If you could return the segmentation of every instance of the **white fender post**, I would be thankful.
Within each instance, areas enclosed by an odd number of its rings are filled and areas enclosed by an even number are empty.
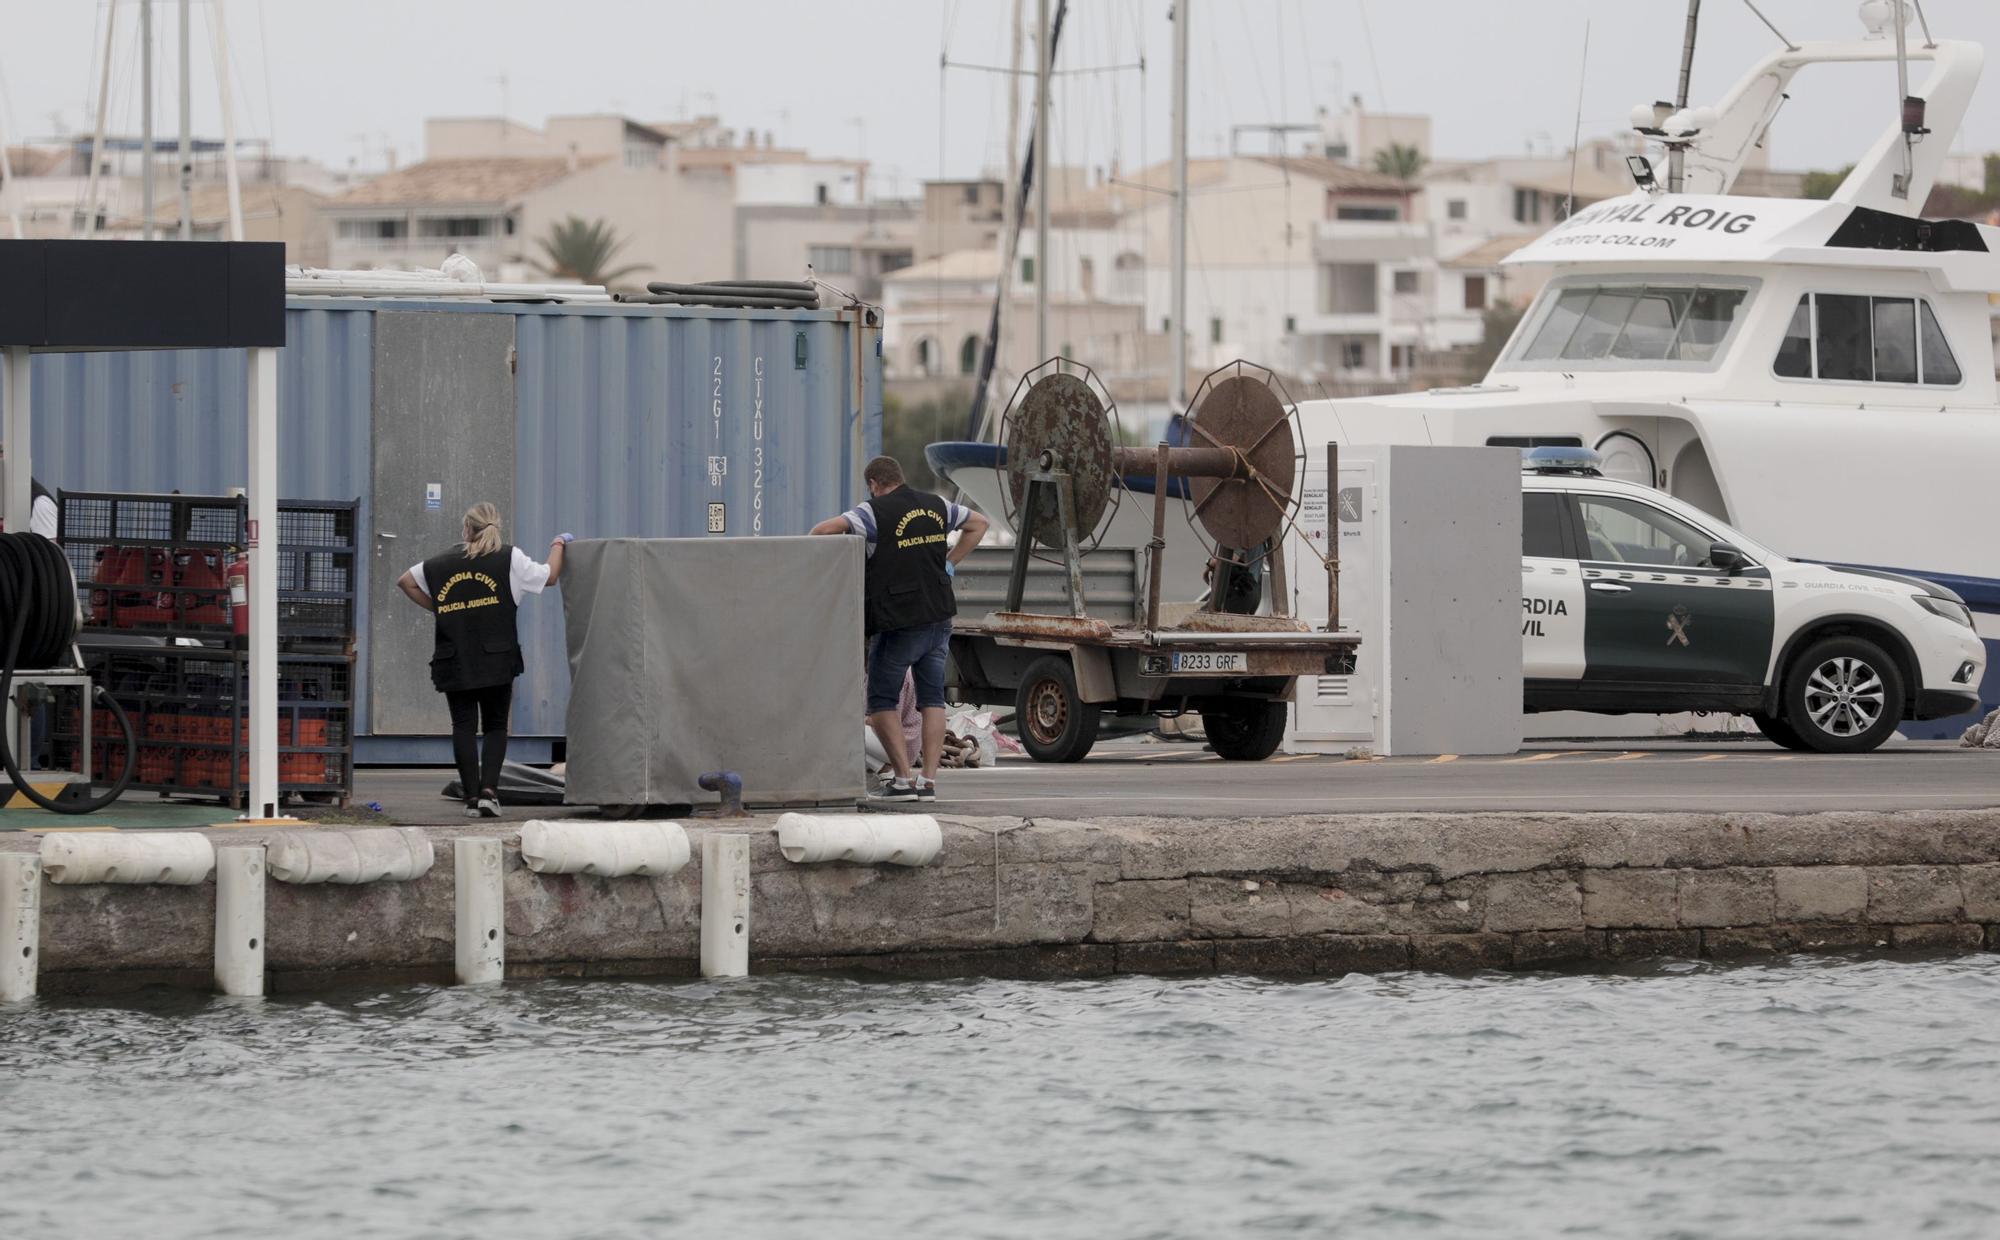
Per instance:
[[[272,837],[267,848],[270,877],[288,884],[334,884],[349,885],[412,881],[427,874],[435,862],[435,848],[422,828],[378,828],[343,831],[286,831]]]
[[[787,861],[800,865],[836,861],[862,864],[927,865],[942,851],[942,831],[936,819],[928,815],[811,815],[787,812],[778,819],[779,848]]]
[[[195,833],[68,833],[44,835],[40,847],[41,861],[51,883],[62,885],[91,884],[151,884],[193,886],[205,882],[214,866],[215,854],[209,838]]]
[[[30,999],[36,995],[39,961],[40,892],[42,861],[38,854],[19,852],[0,853],[0,1002],[12,1002]]]
[[[692,853],[685,829],[675,821],[650,821],[610,823],[537,820],[522,824],[520,843],[523,859],[529,870],[542,874],[581,874],[604,878],[630,876],[659,877],[672,875],[687,865]]]
[[[453,845],[454,859],[456,931],[456,979],[461,985],[496,983],[504,980],[505,948],[502,867],[502,841],[497,837],[457,839]]]
[[[700,966],[703,977],[742,977],[748,975],[750,903],[749,839],[748,835],[710,832],[702,838],[702,888]]]
[[[216,849],[215,983],[219,992],[227,996],[261,997],[265,988],[265,951],[266,869],[265,848],[261,845],[223,845]]]

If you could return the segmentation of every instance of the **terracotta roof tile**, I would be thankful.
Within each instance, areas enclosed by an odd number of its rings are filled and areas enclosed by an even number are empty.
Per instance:
[[[564,157],[496,157],[428,160],[385,174],[332,200],[332,207],[414,204],[511,203],[523,195],[572,175],[571,161]],[[578,160],[578,170],[602,162],[605,156],[591,156]]]

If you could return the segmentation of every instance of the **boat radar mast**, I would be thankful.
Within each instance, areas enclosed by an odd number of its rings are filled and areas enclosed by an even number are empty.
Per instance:
[[[1898,71],[1896,118],[1861,157],[1831,200],[1905,216],[1917,216],[1935,183],[1948,152],[1948,144],[1923,141],[1933,131],[1955,133],[1963,121],[1983,64],[1984,50],[1975,43],[1933,39],[1915,0],[1863,0],[1858,11],[1866,36],[1860,40],[1792,42],[1772,26],[1783,44],[1737,83],[1718,105],[1689,107],[1686,103],[1643,103],[1632,109],[1630,120],[1635,131],[1665,147],[1668,157],[1667,193],[1728,195],[1750,154],[1763,143],[1795,73],[1813,64],[1894,62]],[[1691,0],[1681,82],[1686,83],[1698,0]],[[1912,94],[1908,75],[1911,61],[1929,62],[1931,74]],[[1924,25],[1924,41],[1911,47],[1905,30],[1913,16]]]

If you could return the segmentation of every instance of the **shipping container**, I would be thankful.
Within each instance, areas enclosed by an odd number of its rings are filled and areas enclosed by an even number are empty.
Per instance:
[[[365,571],[360,574],[356,752],[361,761],[444,761],[448,754],[446,711],[428,683],[429,620],[393,590],[401,571],[454,542],[463,510],[483,500],[501,507],[509,539],[543,559],[550,537],[745,537],[798,534],[861,497],[860,469],[881,444],[880,313],[869,308],[799,311],[650,306],[431,302],[358,298],[290,298],[281,364],[279,415],[280,494],[287,499],[359,500]],[[246,483],[246,361],[240,350],[38,355],[34,358],[35,472],[51,488],[220,494]],[[568,681],[559,596],[526,601],[519,622],[529,671],[517,684],[513,728],[522,758],[539,757],[564,731]]]

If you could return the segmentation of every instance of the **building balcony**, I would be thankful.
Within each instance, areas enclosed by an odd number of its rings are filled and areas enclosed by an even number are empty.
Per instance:
[[[1391,321],[1388,315],[1378,311],[1363,313],[1320,313],[1297,316],[1294,333],[1303,336],[1342,335],[1379,335],[1390,329]]]
[[[1315,227],[1314,256],[1321,262],[1406,261],[1430,257],[1433,249],[1429,226],[1406,221],[1335,220],[1320,220]]]

